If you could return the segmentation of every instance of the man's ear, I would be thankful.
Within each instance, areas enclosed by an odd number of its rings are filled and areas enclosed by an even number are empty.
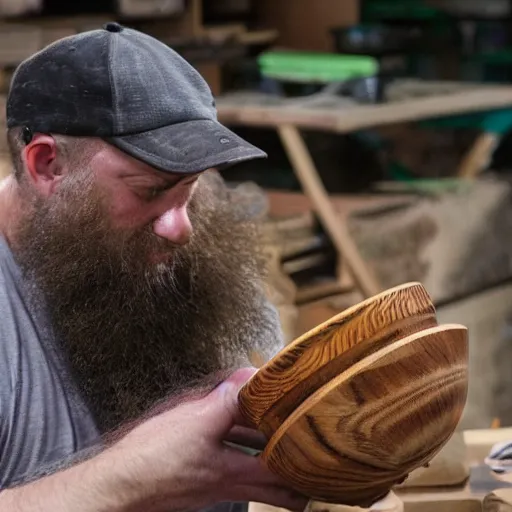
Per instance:
[[[48,197],[54,193],[64,176],[67,170],[61,157],[58,153],[57,144],[55,140],[52,136],[43,134],[36,134],[23,150],[23,158],[25,163],[29,178],[41,195]]]

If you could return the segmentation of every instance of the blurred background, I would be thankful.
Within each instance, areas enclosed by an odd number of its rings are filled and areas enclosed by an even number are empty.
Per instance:
[[[512,426],[512,0],[73,0],[0,0],[0,176],[10,173],[4,134],[4,103],[14,69],[25,58],[56,39],[116,21],[151,34],[178,51],[204,76],[216,97],[220,121],[268,153],[269,159],[241,165],[222,172],[229,185],[241,189],[247,214],[261,218],[262,235],[269,262],[268,293],[279,310],[287,342],[348,307],[390,287],[410,281],[421,281],[434,299],[440,321],[462,323],[470,328],[470,392],[462,427],[484,429],[491,425]]]

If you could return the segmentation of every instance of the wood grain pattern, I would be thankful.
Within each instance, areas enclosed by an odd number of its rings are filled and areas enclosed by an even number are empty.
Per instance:
[[[265,365],[244,385],[239,394],[240,409],[247,422],[261,430],[269,438],[293,409],[327,382],[361,358],[386,345],[420,330],[437,325],[434,306],[425,288],[420,283],[407,283],[364,301],[346,310],[303,335],[288,345]]]
[[[286,480],[292,487],[317,501],[367,507],[387,494],[394,485],[402,482],[412,470],[424,465],[434,457],[450,438],[459,422],[467,397],[468,340],[466,327],[456,325],[446,325],[431,328],[404,338],[371,354],[335,378],[303,402],[284,422],[268,443],[261,457],[271,470]]]

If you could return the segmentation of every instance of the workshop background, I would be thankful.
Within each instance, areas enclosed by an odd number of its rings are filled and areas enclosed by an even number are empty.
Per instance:
[[[390,287],[411,281],[421,281],[433,298],[440,322],[460,323],[470,327],[470,390],[460,429],[512,428],[512,0],[73,0],[0,0],[0,177],[10,173],[5,137],[4,105],[12,74],[21,61],[56,39],[116,21],[155,36],[179,52],[204,76],[216,97],[220,121],[270,154],[268,159],[243,164],[222,173],[229,184],[243,190],[248,214],[260,216],[269,265],[268,294],[279,310],[287,342],[348,307]]]

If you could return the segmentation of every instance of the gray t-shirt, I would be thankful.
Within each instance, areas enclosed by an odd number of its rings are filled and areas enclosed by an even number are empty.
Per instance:
[[[4,238],[0,237],[0,488],[4,488],[33,478],[47,467],[54,465],[95,444],[98,439],[98,432],[90,414],[70,378],[65,365],[55,345],[55,338],[44,311],[44,305],[35,306],[29,302],[27,286]]]

